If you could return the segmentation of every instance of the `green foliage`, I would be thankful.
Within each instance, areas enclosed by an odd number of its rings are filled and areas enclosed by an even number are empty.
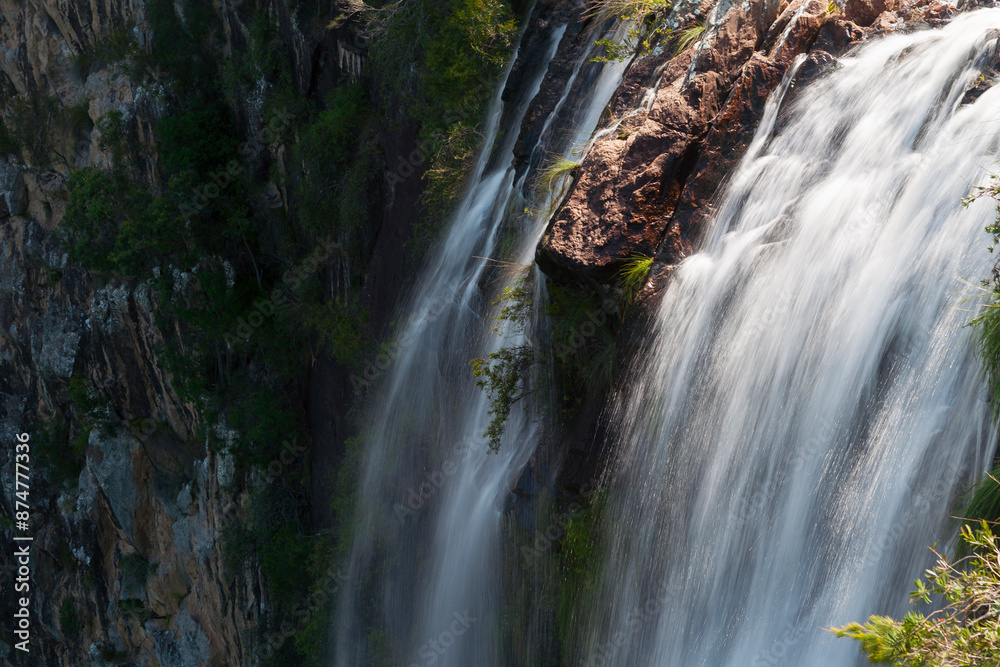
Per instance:
[[[486,391],[490,404],[491,421],[484,435],[488,440],[490,452],[498,451],[505,426],[514,404],[531,393],[529,370],[535,362],[535,349],[529,342],[518,345],[506,347],[489,354],[487,358],[477,358],[469,361],[477,387]],[[532,309],[532,285],[526,277],[510,286],[506,286],[500,296],[493,302],[493,306],[502,308],[494,318],[498,322],[510,322],[516,331],[523,331]],[[498,324],[492,331],[503,334]]]
[[[237,143],[233,126],[227,109],[215,105],[195,109],[176,115],[166,116],[157,123],[161,163],[170,175],[190,170],[205,177],[215,169],[221,168],[237,155],[236,151]]]
[[[408,110],[408,115],[419,125],[421,138],[430,154],[425,175],[425,219],[431,231],[437,227],[462,189],[480,139],[476,129],[485,111],[493,84],[504,67],[517,28],[508,3],[503,0],[416,0],[386,6],[374,14],[369,27],[374,39],[371,51],[371,65],[383,87],[379,92],[383,98]]]
[[[33,452],[38,469],[46,474],[56,485],[66,488],[75,488],[83,465],[83,454],[90,429],[81,429],[71,446],[69,427],[61,417],[55,416],[35,423],[33,442]]]
[[[354,258],[364,255],[365,241],[358,233],[368,220],[368,210],[357,203],[374,200],[372,175],[378,172],[373,156],[374,149],[368,146],[368,126],[370,119],[367,88],[361,84],[350,84],[336,88],[327,100],[327,108],[319,113],[301,132],[301,140],[295,144],[294,151],[301,173],[295,189],[295,197],[302,227],[316,240],[334,235]]]
[[[294,440],[299,431],[298,416],[287,394],[271,389],[268,382],[262,382],[245,372],[239,372],[231,381],[226,395],[227,421],[240,435],[232,453],[239,463],[251,465],[264,469],[281,454],[281,442]]]
[[[149,274],[155,263],[184,252],[183,227],[170,204],[163,197],[154,198],[143,188],[135,186],[123,172],[88,167],[74,172],[68,182],[68,198],[65,219],[58,231],[71,260],[99,272],[116,272],[123,277],[143,277]]]
[[[362,352],[367,341],[364,331],[368,318],[367,312],[356,296],[352,299],[333,300],[311,305],[311,311],[306,321],[306,325],[320,336],[339,363],[346,367],[355,367],[360,361]]]
[[[1000,548],[986,521],[977,526],[963,525],[961,536],[972,555],[954,563],[938,553],[938,562],[925,575],[926,582],[918,578],[910,600],[930,603],[932,595],[941,596],[946,604],[942,609],[926,614],[911,611],[900,621],[881,616],[871,616],[866,624],[854,623],[830,630],[836,635],[857,640],[870,661],[876,664],[889,664],[901,667],[976,666],[1000,664],[1000,572],[997,568]]]
[[[122,556],[119,560],[118,566],[121,574],[123,588],[134,589],[144,587],[146,582],[149,571],[149,563],[142,555],[136,552]]]
[[[989,391],[989,404],[994,422],[1000,421],[1000,258],[992,266],[991,277],[982,281],[982,296],[986,300],[978,315],[968,323],[975,329],[973,337]],[[963,200],[963,205],[967,206],[977,199],[983,197],[989,197],[998,201],[997,207],[998,217],[984,230],[992,236],[988,249],[991,254],[1000,243],[1000,177],[993,173],[990,185],[977,187],[976,192]]]
[[[71,638],[75,638],[79,635],[82,625],[77,611],[75,601],[71,598],[67,597],[59,608],[58,614],[59,622],[59,626],[64,636]]]
[[[491,405],[489,412],[491,420],[484,435],[488,440],[490,452],[498,452],[505,424],[515,403],[531,393],[528,387],[528,370],[536,359],[532,345],[524,344],[515,346],[502,348],[496,352],[490,353],[487,359],[479,358],[470,361],[476,381],[476,386],[486,391]]]
[[[578,609],[589,608],[597,594],[603,570],[603,555],[600,547],[604,542],[601,522],[607,498],[607,493],[596,493],[585,499],[585,505],[570,518],[558,552],[560,591],[558,595],[557,628],[561,643],[565,646],[570,646],[569,636],[579,625],[574,615]]]
[[[549,285],[549,302],[546,311],[550,319],[552,347],[555,359],[556,381],[562,393],[564,415],[568,417],[580,407],[586,397],[599,395],[609,387],[615,375],[617,366],[618,350],[613,331],[614,317],[619,307],[617,303],[610,300],[602,301],[594,295],[570,290],[554,285]]]
[[[625,299],[630,302],[645,284],[648,275],[653,263],[653,258],[640,254],[632,254],[623,264],[618,273],[624,292]]]
[[[78,74],[84,79],[92,69],[105,65],[114,68],[121,68],[128,77],[139,80],[141,73],[140,69],[146,62],[145,53],[134,39],[127,28],[119,26],[112,29],[97,39],[93,45],[71,56],[71,61]]]
[[[153,611],[147,607],[145,603],[140,599],[134,598],[118,599],[117,606],[118,613],[124,618],[132,619],[142,624],[157,617]]]
[[[498,323],[509,322],[522,330],[527,323],[533,307],[532,292],[532,286],[527,279],[518,280],[513,286],[505,286],[500,296],[493,303],[493,307],[501,307],[500,311],[494,318]],[[493,328],[494,332],[500,333],[499,325]]]
[[[586,14],[596,26],[614,20],[632,24],[624,43],[619,45],[607,38],[597,41],[596,45],[604,47],[606,55],[593,58],[593,62],[621,61],[633,54],[644,55],[649,54],[657,42],[671,33],[670,29],[661,26],[660,21],[669,12],[671,5],[670,0],[594,0]]]
[[[149,0],[146,4],[146,15],[151,31],[151,49],[156,66],[169,78],[181,99],[202,101],[212,104],[217,103],[214,98],[218,73],[217,68],[220,47],[221,21],[212,3],[193,0],[175,4],[174,0]],[[177,11],[178,7],[182,8],[183,20]],[[198,104],[191,104],[192,109]]]
[[[694,25],[682,31],[681,31],[675,52],[675,57],[695,45],[701,39],[705,29],[705,25],[699,22]]]
[[[36,88],[32,88],[28,93],[16,94],[10,89],[5,89],[0,97],[0,119],[4,128],[0,135],[0,145],[5,153],[23,153],[28,161],[35,167],[48,167],[55,157],[61,157],[56,152],[54,139],[56,130],[69,124],[66,111],[61,105],[58,97],[46,95]]]

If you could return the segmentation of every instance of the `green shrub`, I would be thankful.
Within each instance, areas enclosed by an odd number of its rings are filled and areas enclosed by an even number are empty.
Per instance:
[[[996,567],[1000,554],[996,539],[986,521],[977,526],[963,525],[961,537],[971,555],[959,561],[951,562],[939,553],[937,563],[926,574],[925,579],[917,579],[910,601],[930,604],[932,595],[941,596],[946,604],[942,609],[926,614],[914,611],[906,614],[901,621],[882,616],[871,616],[866,624],[854,623],[830,630],[838,637],[847,637],[857,640],[870,661],[875,664],[891,664],[900,667],[938,667],[991,665],[1000,664],[1000,576]]]
[[[70,428],[61,416],[57,415],[50,418],[38,421],[34,427],[33,447],[32,449],[39,471],[44,473],[54,484],[67,489],[75,488],[83,467],[85,447],[90,431],[87,427],[80,429],[72,442]]]
[[[132,589],[144,587],[149,573],[149,563],[138,551],[133,553],[124,555],[120,558],[118,564],[122,579],[122,587]]]
[[[499,450],[504,428],[514,404],[530,394],[528,370],[533,365],[535,358],[534,348],[528,344],[506,347],[489,354],[488,359],[478,358],[470,361],[476,381],[476,386],[487,392],[490,403],[489,413],[492,418],[484,435],[488,439],[489,449],[493,453]]]
[[[506,61],[517,27],[509,6],[504,0],[417,0],[385,7],[377,13],[370,27],[374,38],[370,59],[377,80],[383,84],[382,96],[399,108],[404,108],[420,128],[420,135],[430,155],[425,175],[424,216],[426,228],[420,235],[426,239],[435,231],[461,191],[481,139],[476,131],[490,98],[492,88]]]
[[[165,116],[157,124],[161,163],[170,175],[190,170],[206,179],[213,170],[224,169],[229,161],[237,157],[237,139],[228,110],[217,105],[204,106],[180,114]]]
[[[132,184],[124,173],[89,167],[73,172],[68,183],[68,198],[65,219],[59,230],[62,240],[71,260],[97,272],[117,272],[124,277],[143,277],[148,275],[155,264],[183,253],[183,228],[170,205],[161,198],[152,198],[147,191]]]
[[[565,417],[571,417],[587,396],[598,396],[608,389],[617,372],[618,352],[614,331],[617,303],[610,300],[602,301],[596,294],[580,292],[549,284],[549,301],[546,312],[550,319],[552,348],[554,353],[556,381],[562,395],[562,409]]]

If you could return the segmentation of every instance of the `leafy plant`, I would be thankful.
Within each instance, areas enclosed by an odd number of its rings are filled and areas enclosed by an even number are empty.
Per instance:
[[[1000,556],[997,539],[985,520],[976,527],[963,525],[960,536],[972,554],[953,563],[939,553],[937,562],[922,579],[915,580],[915,590],[910,594],[911,601],[930,604],[932,595],[942,596],[946,604],[942,609],[926,614],[914,611],[906,614],[901,621],[882,616],[871,616],[866,624],[852,623],[829,630],[838,637],[847,637],[857,640],[870,661],[876,664],[891,664],[900,667],[938,667],[996,665],[1000,660],[1000,570],[997,566]]]
[[[642,55],[648,54],[659,40],[669,35],[671,30],[660,25],[658,18],[665,15],[671,6],[670,0],[593,0],[584,15],[592,21],[594,26],[601,26],[612,20],[630,23],[630,28],[624,43],[618,44],[607,38],[596,41],[596,45],[604,47],[606,55],[592,58],[594,62],[622,61],[634,53]]]
[[[122,587],[129,590],[140,589],[145,585],[149,571],[149,563],[142,555],[136,552],[122,556],[119,561],[119,568],[122,579]]]
[[[488,439],[489,451],[494,452],[498,451],[506,422],[515,403],[531,393],[527,386],[527,371],[534,362],[535,354],[533,347],[529,343],[515,346],[502,348],[495,352],[490,353],[487,359],[478,358],[470,361],[476,381],[476,386],[486,391],[489,399],[491,420],[484,436]]]
[[[72,638],[77,637],[81,629],[81,623],[76,608],[75,601],[71,598],[67,597],[59,608],[58,615],[60,628],[65,636]]]

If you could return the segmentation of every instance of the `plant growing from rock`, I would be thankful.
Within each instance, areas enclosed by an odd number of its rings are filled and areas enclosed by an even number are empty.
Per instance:
[[[964,524],[960,535],[972,555],[952,562],[940,553],[934,567],[926,572],[926,579],[917,579],[910,601],[930,603],[932,595],[942,596],[947,604],[941,609],[930,613],[910,612],[901,620],[880,616],[871,616],[866,624],[853,623],[829,630],[839,637],[850,637],[860,642],[862,650],[872,663],[911,667],[979,666],[1000,664],[1000,547],[988,524],[984,520],[976,527]]]
[[[514,404],[534,392],[529,386],[529,372],[536,359],[534,347],[529,341],[515,345],[504,347],[490,354],[485,358],[476,358],[469,361],[477,387],[486,392],[490,403],[489,413],[492,418],[484,435],[488,440],[489,451],[494,452],[499,450],[501,439]],[[515,283],[513,287],[507,286],[493,303],[493,307],[502,307],[494,319],[500,323],[507,322],[512,325],[513,333],[517,334],[524,331],[532,306],[530,281],[526,278]],[[500,335],[504,335],[499,324],[492,329]]]
[[[699,22],[694,25],[682,31],[674,54],[675,57],[695,45],[702,37],[705,31],[705,25]]]
[[[658,21],[671,7],[669,0],[593,0],[585,16],[593,21],[593,26],[600,26],[611,20],[632,24],[624,41],[621,45],[608,38],[599,39],[595,44],[604,48],[606,55],[593,58],[594,62],[622,61],[633,54],[642,55],[648,54],[660,39],[669,35],[672,30],[660,26]]]
[[[653,258],[639,253],[635,253],[626,259],[618,273],[619,279],[623,288],[623,295],[627,302],[631,302],[644,285],[653,263]]]
[[[558,184],[560,184],[564,177],[573,173],[580,165],[580,163],[565,158],[561,158],[554,161],[549,165],[540,171],[539,178],[539,183],[545,191],[553,192]]]

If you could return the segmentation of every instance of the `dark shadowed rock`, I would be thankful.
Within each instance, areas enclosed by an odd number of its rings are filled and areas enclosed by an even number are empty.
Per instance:
[[[813,46],[815,50],[819,50],[836,55],[841,54],[854,44],[862,39],[864,35],[863,30],[855,24],[840,17],[831,17],[823,25]]]
[[[806,84],[823,74],[836,64],[836,59],[832,54],[820,49],[813,49],[808,56],[799,69],[795,78],[794,85],[798,87]]]

